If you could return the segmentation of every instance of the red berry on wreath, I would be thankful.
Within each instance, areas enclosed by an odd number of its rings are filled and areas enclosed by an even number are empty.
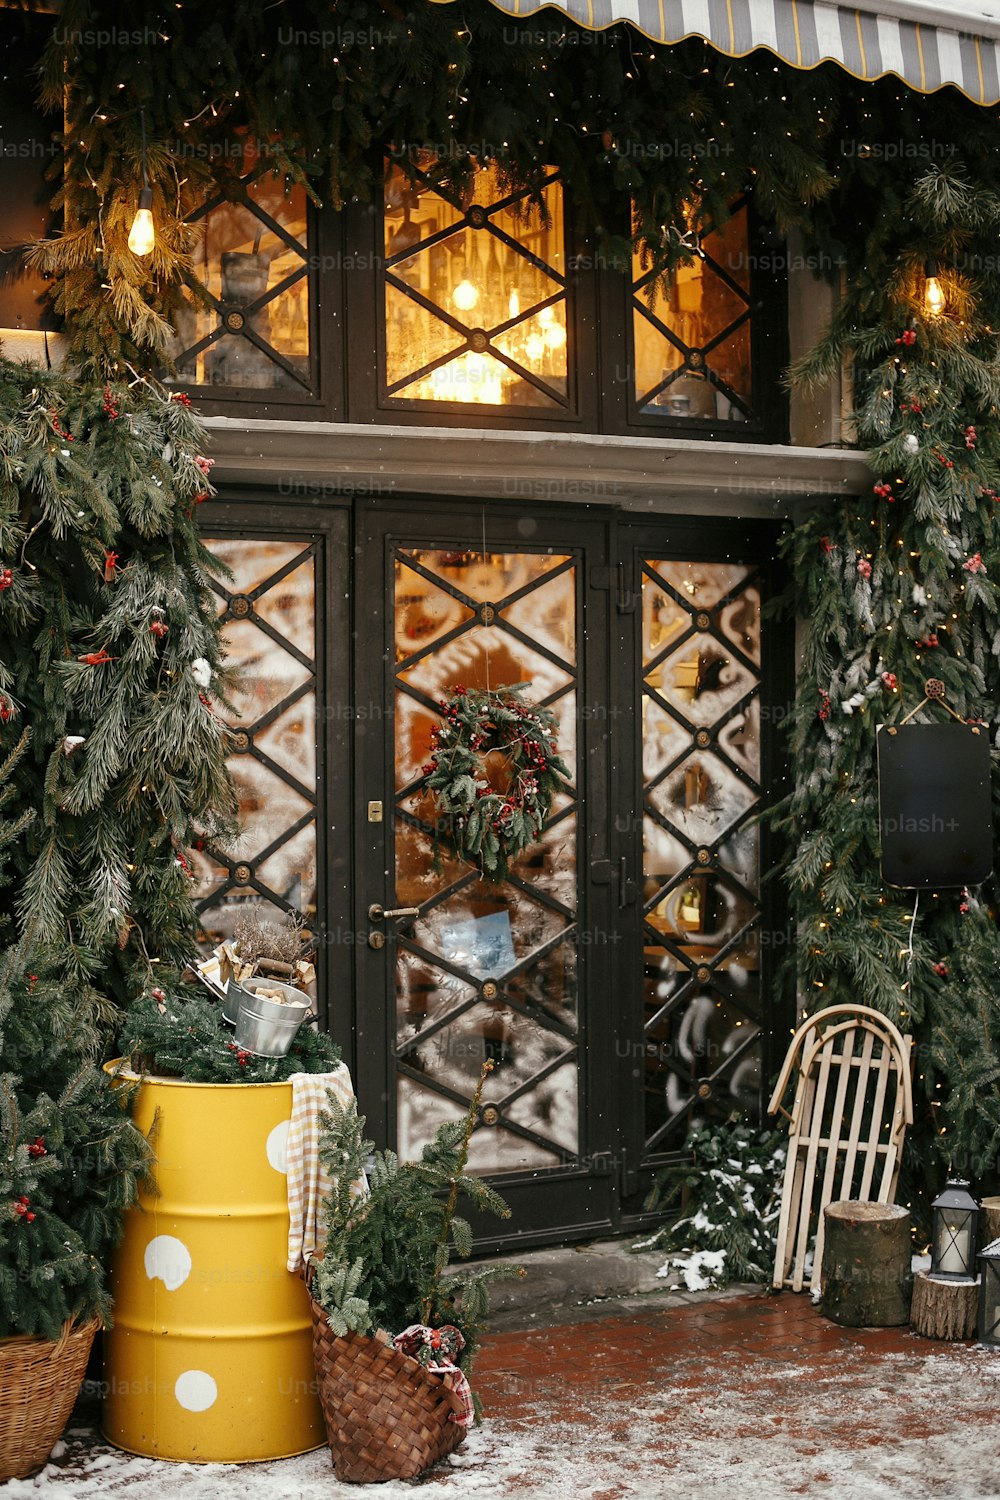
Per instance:
[[[44,1143],[44,1139],[41,1135],[35,1138],[34,1143],[27,1147],[28,1154],[34,1157],[41,1157],[48,1154]]]
[[[0,570],[0,592],[4,591],[11,587],[13,583],[13,572],[8,566]]]

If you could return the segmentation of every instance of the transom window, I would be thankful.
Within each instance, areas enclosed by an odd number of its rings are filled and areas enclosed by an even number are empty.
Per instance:
[[[750,253],[747,202],[740,199],[725,225],[701,238],[691,231],[685,237],[694,261],[678,266],[665,295],[652,269],[644,266],[638,254],[632,260],[631,317],[634,352],[633,399],[645,414],[666,415],[674,420],[707,419],[744,423],[752,416]]]
[[[214,196],[189,216],[195,235],[192,253],[197,285],[175,317],[176,341],[171,353],[179,379],[205,386],[311,392],[315,383],[312,369],[308,277],[310,259],[306,194],[299,184],[286,193],[282,181],[255,162],[249,147],[244,161],[252,167],[239,181],[239,201]]]
[[[464,195],[434,177],[435,159],[421,152],[412,180],[397,166],[392,167],[385,188],[384,241],[385,396],[411,401],[535,407],[557,410],[567,406],[568,357],[563,190],[556,173],[549,174],[537,199],[507,191],[495,166],[479,168]]]

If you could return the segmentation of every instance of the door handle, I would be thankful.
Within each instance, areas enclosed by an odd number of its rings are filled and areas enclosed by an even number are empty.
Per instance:
[[[384,909],[382,905],[377,902],[368,907],[368,916],[370,920],[377,921],[386,918],[398,918],[415,916],[419,915],[420,907],[408,907],[393,909]]]

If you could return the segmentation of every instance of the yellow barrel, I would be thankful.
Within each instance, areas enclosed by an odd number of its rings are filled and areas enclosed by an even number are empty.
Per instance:
[[[308,1295],[301,1279],[286,1270],[288,1221],[284,1154],[293,1100],[290,1083],[224,1085],[147,1078],[138,1091],[134,1113],[140,1130],[155,1128],[157,1196],[148,1195],[126,1216],[125,1233],[112,1266],[113,1328],[105,1336],[104,1433],[113,1445],[142,1456],[193,1462],[251,1462],[292,1456],[324,1445],[325,1430],[315,1385]]]

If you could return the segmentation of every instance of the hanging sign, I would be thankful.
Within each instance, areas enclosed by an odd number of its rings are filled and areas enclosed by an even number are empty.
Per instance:
[[[981,882],[993,871],[990,740],[984,726],[968,725],[950,710],[958,722],[952,724],[902,723],[896,726],[880,726],[877,737],[882,879],[893,886],[911,889],[972,886]],[[934,681],[927,684],[928,696],[943,702],[943,686]]]

